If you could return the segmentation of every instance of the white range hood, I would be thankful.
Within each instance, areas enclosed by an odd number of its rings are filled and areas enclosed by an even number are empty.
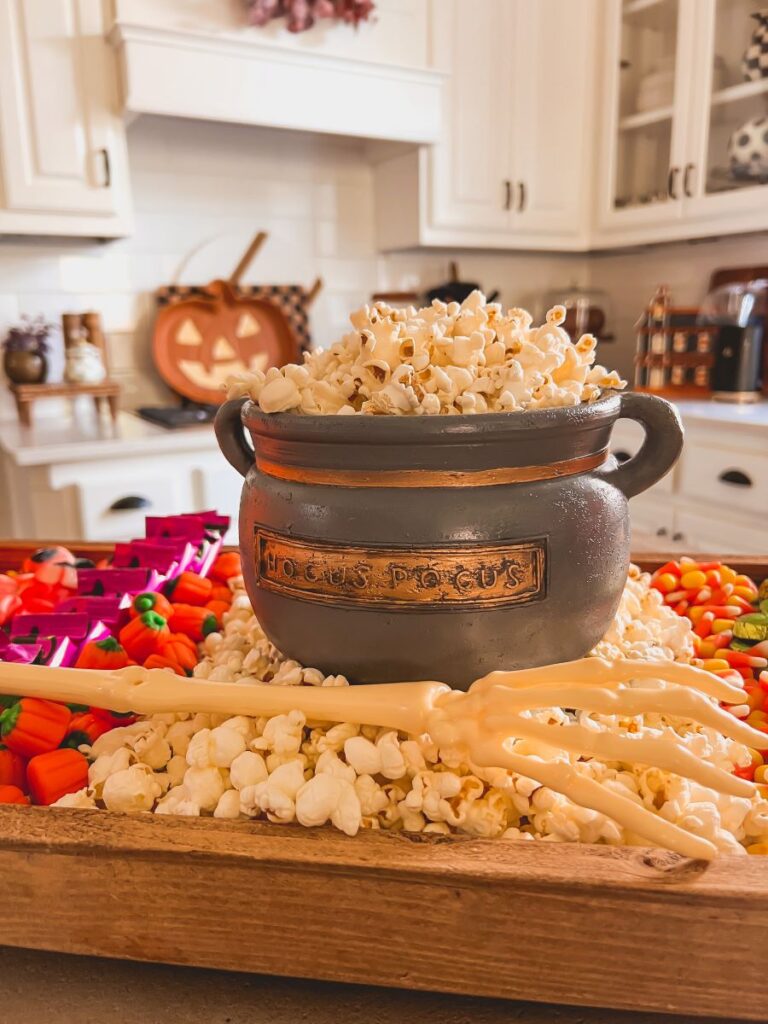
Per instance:
[[[436,142],[441,131],[443,73],[424,66],[401,66],[393,61],[392,47],[380,61],[357,58],[324,45],[300,46],[294,37],[282,37],[245,26],[206,25],[198,2],[194,18],[158,18],[164,4],[174,9],[173,0],[156,0],[149,17],[131,20],[123,15],[140,15],[149,10],[141,0],[117,4],[116,19],[108,36],[120,59],[123,106],[128,113],[178,116],[420,144]],[[380,18],[387,16],[386,3],[380,1]],[[350,31],[348,26],[338,26],[337,30]]]

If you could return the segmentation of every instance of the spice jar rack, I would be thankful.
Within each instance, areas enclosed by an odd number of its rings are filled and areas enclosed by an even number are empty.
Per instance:
[[[635,326],[636,344],[634,390],[679,398],[696,398],[709,397],[711,393],[710,375],[714,361],[713,348],[715,327],[698,323],[699,310],[695,307],[677,307],[671,305],[669,290],[666,286],[660,286]]]

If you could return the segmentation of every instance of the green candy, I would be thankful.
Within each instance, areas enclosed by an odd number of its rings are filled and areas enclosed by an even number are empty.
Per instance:
[[[729,649],[739,652],[747,652],[751,650],[755,642],[745,641],[746,640],[733,639],[729,645]]]
[[[733,629],[733,637],[741,640],[762,641],[768,639],[768,613],[760,611],[742,616],[734,622]]]

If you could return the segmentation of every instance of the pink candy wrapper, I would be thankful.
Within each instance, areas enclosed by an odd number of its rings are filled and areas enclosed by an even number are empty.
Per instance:
[[[30,614],[22,613],[16,616],[11,624],[10,634],[12,641],[24,637],[33,637],[35,642],[38,638],[71,638],[75,641],[80,641],[86,636],[89,626],[89,620],[87,615],[82,613],[61,613],[56,612],[44,614]]]
[[[151,540],[134,540],[127,544],[116,544],[113,562],[116,568],[141,566],[154,569],[170,578],[186,570],[196,553],[196,545],[182,539],[164,538],[158,538]]]
[[[120,620],[123,610],[130,606],[131,597],[127,593],[120,596],[99,597],[89,596],[77,596],[60,603],[56,609],[56,613],[84,613],[91,622],[100,620],[111,625],[115,624]]]
[[[165,537],[183,537],[199,543],[207,533],[214,532],[223,535],[228,529],[231,521],[230,517],[218,514],[215,510],[207,510],[199,513],[188,513],[175,516],[157,517],[146,517],[146,534],[147,538],[160,536]]]
[[[27,664],[33,662],[41,652],[41,645],[36,643],[22,644],[14,643],[10,641],[5,633],[0,632],[0,661],[23,663]]]
[[[90,595],[97,596],[131,594],[142,592],[151,589],[158,589],[159,582],[153,587],[151,582],[165,579],[153,570],[140,567],[134,568],[78,569],[78,595],[86,596]]]

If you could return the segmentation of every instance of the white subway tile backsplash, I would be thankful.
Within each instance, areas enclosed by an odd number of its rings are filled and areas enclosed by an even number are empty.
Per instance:
[[[108,335],[113,372],[123,387],[123,405],[171,401],[171,396],[155,372],[150,358],[155,289],[171,283],[202,284],[231,273],[257,229],[269,231],[269,238],[242,279],[246,283],[310,283],[321,274],[325,283],[309,314],[314,343],[327,346],[349,329],[349,313],[376,291],[423,291],[447,280],[450,260],[457,260],[461,279],[476,281],[489,292],[497,287],[507,305],[527,305],[540,313],[544,291],[578,282],[603,287],[612,297],[618,341],[601,355],[606,361],[630,373],[634,343],[632,325],[658,282],[670,283],[676,302],[699,302],[714,267],[766,261],[766,235],[595,256],[438,250],[378,255],[373,216],[373,182],[366,142],[212,122],[141,117],[128,127],[128,141],[136,218],[133,236],[105,244],[80,239],[0,239],[0,336],[23,312],[59,323],[62,312],[95,309],[101,312]],[[9,394],[0,387],[0,419],[15,415]],[[62,359],[60,343],[52,355],[53,373],[61,377]]]
[[[19,319],[19,309],[17,296],[13,294],[0,294],[0,337],[3,337],[8,328]]]
[[[59,289],[64,292],[77,292],[108,293],[116,291],[132,291],[135,287],[131,271],[131,261],[128,253],[119,253],[108,250],[96,255],[77,255],[63,256],[59,258]]]

